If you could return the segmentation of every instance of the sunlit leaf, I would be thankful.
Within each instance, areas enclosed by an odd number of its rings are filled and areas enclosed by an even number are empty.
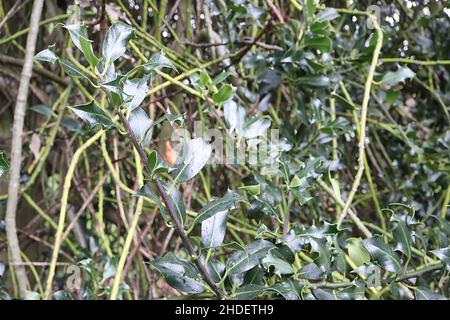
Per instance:
[[[394,72],[390,71],[386,73],[383,77],[381,82],[384,84],[392,86],[400,82],[403,82],[407,79],[414,78],[415,74],[410,68],[406,67],[400,67],[399,69]]]
[[[211,145],[206,142],[201,138],[197,138],[188,141],[183,145],[183,149],[181,153],[178,157],[176,161],[176,167],[172,174],[172,175],[176,180],[178,182],[184,182],[192,178],[199,173],[201,169],[205,166],[209,159],[212,151]]]
[[[450,247],[445,247],[447,248],[442,248],[434,250],[431,251],[432,254],[436,256],[439,260],[441,260],[447,270],[450,271]]]
[[[134,36],[134,32],[132,27],[124,23],[120,22],[116,22],[111,26],[107,32],[103,43],[102,50],[102,54],[106,61],[111,64],[125,53],[129,40]]]
[[[41,51],[34,56],[33,60],[39,61],[43,61],[53,63],[59,58],[55,55],[54,50],[55,45],[51,45],[46,49]]]
[[[228,214],[228,210],[218,212],[211,217],[207,219],[202,221],[201,230],[202,242],[205,247],[210,248],[215,248],[221,246],[225,236],[226,229],[226,225]]]
[[[99,61],[95,55],[93,51],[92,45],[92,41],[88,39],[87,33],[87,29],[85,25],[72,24],[74,25],[69,25],[63,26],[68,30],[72,40],[75,45],[84,55],[89,64],[94,68],[96,67]]]

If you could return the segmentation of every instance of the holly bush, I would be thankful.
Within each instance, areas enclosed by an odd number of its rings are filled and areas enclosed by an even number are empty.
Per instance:
[[[20,210],[34,213],[19,234],[24,260],[47,261],[43,266],[30,264],[25,271],[30,283],[27,298],[66,299],[147,299],[183,297],[193,299],[281,299],[295,300],[398,299],[446,299],[449,295],[450,248],[449,123],[449,3],[438,1],[370,1],[233,0],[222,1],[119,1],[102,5],[68,6],[67,13],[41,21],[40,51],[34,56],[35,83],[27,115],[30,119],[22,171]],[[5,69],[15,67],[20,56],[21,29],[0,40]],[[1,297],[15,297],[13,266],[0,263]],[[9,148],[5,142],[5,152],[0,153],[0,174],[7,178]]]

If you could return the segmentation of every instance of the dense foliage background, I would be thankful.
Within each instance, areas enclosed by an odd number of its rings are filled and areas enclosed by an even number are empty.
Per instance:
[[[408,1],[215,0],[69,1],[45,1],[33,63],[23,133],[11,130],[23,65],[33,1],[0,1],[0,298],[107,299],[213,298],[252,299],[446,299],[449,295],[450,247],[449,235],[450,103],[450,4],[446,1]],[[280,141],[270,144],[272,152],[257,163],[204,164],[211,155],[208,141],[191,140],[182,167],[176,160],[176,150],[170,138],[174,129],[183,128],[193,134],[196,121],[206,128],[218,128],[222,134],[260,143],[271,129],[279,129]],[[10,157],[13,133],[23,138],[19,187],[8,191],[9,172],[15,165]],[[18,231],[5,216],[11,194],[18,194],[18,208],[12,211]],[[17,233],[18,246],[6,238],[10,238]],[[277,169],[267,175],[267,166]]]

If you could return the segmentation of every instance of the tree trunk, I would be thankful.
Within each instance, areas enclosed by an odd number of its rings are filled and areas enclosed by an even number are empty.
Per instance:
[[[29,33],[27,39],[25,60],[21,75],[20,84],[15,107],[12,137],[11,152],[11,172],[8,191],[8,198],[6,215],[5,220],[8,244],[11,255],[11,262],[16,274],[21,299],[25,297],[28,284],[27,278],[20,254],[20,249],[16,227],[16,215],[20,182],[21,161],[22,151],[22,139],[25,111],[32,69],[33,58],[39,29],[39,25],[43,4],[43,0],[35,0],[33,4]]]

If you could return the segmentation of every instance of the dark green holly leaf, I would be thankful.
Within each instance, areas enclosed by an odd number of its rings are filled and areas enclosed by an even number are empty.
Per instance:
[[[223,103],[230,99],[233,95],[233,87],[227,84],[224,84],[213,96],[213,101],[218,104],[222,104]]]
[[[448,300],[446,297],[438,293],[434,292],[429,289],[425,287],[415,287],[414,289],[415,299],[418,300]]]
[[[332,41],[329,37],[323,36],[319,37],[317,37],[306,39],[304,42],[305,47],[308,47],[319,50],[322,52],[330,52],[332,48]]]
[[[341,105],[347,109],[351,110],[355,110],[356,108],[356,106],[352,102],[341,96],[337,94],[331,94],[331,98],[332,96],[336,101],[337,102]]]
[[[394,239],[396,243],[394,250],[401,252],[409,258],[411,257],[411,248],[413,245],[412,231],[409,224],[408,225],[407,219],[403,219],[393,220],[391,217],[391,221],[396,221],[395,226],[392,232]]]
[[[47,105],[39,104],[40,105],[35,105],[30,108],[31,110],[48,117],[55,116],[57,116],[56,115],[52,109],[48,106]]]
[[[414,78],[415,74],[410,68],[406,67],[401,67],[396,71],[394,72],[390,71],[385,74],[382,79],[381,83],[385,84],[386,85],[392,86],[400,82],[404,82],[407,79]]]
[[[239,134],[247,139],[251,139],[259,137],[265,135],[267,131],[271,124],[271,120],[266,118],[262,118],[262,119],[254,117],[248,121],[246,121],[242,130],[242,132],[238,132]]]
[[[144,67],[147,72],[150,72],[156,69],[169,68],[173,69],[177,70],[176,69],[172,62],[161,52],[153,55],[146,63],[141,66]]]
[[[74,300],[73,296],[69,293],[63,290],[60,290],[53,293],[53,299],[56,300]]]
[[[58,61],[64,71],[68,76],[76,78],[82,78],[87,80],[90,81],[90,79],[74,64],[68,60],[61,58],[59,58]]]
[[[129,110],[133,110],[140,106],[144,99],[148,90],[148,83],[149,77],[146,76],[142,78],[136,78],[129,80],[125,80],[123,88],[123,92],[128,96],[125,105]]]
[[[178,258],[172,253],[168,253],[163,257],[155,260],[151,262],[151,265],[160,272],[170,286],[178,290],[189,293],[199,293],[203,292],[205,286],[198,270],[196,266],[186,260]]]
[[[181,155],[179,155],[175,163],[175,169],[172,174],[176,182],[184,182],[192,178],[199,173],[201,169],[205,166],[209,159],[212,151],[211,145],[206,142],[201,138],[197,138],[188,141],[183,145],[183,149]]]
[[[170,223],[171,221],[170,217],[165,208],[159,197],[155,193],[150,186],[151,185],[144,185],[142,188],[137,191],[135,195],[138,196],[143,196],[151,200],[158,206],[163,217],[166,223]]]
[[[39,61],[43,61],[53,63],[59,58],[55,55],[54,50],[55,45],[51,45],[46,49],[41,51],[34,56],[33,60]]]
[[[293,278],[288,278],[283,281],[272,286],[266,289],[265,292],[275,291],[278,295],[280,295],[286,300],[301,300],[301,293],[303,286],[299,281]]]
[[[93,125],[99,124],[103,127],[107,128],[116,127],[115,123],[111,119],[110,115],[98,106],[94,100],[90,102],[85,104],[72,106],[71,108],[74,112],[76,114],[82,119],[87,122],[91,126],[95,126]]]
[[[440,260],[441,260],[448,271],[450,271],[450,247],[445,247],[447,248],[444,248],[433,250],[430,252],[434,255]]]
[[[123,103],[124,99],[126,99],[126,96],[122,88],[123,83],[127,78],[127,77],[123,75],[115,74],[111,79],[107,81],[100,84],[101,86],[109,91],[110,91],[110,100],[114,106],[121,106]]]
[[[135,108],[130,114],[129,119],[129,123],[132,130],[134,134],[140,143],[145,146],[149,145],[152,135],[151,129],[153,122],[148,116],[146,112],[141,108]]]
[[[323,272],[328,272],[330,268],[331,260],[331,254],[330,249],[327,243],[326,239],[322,239],[313,237],[309,237],[309,242],[311,246],[311,253],[317,253],[318,255],[316,259],[315,258],[315,262]]]
[[[289,263],[283,259],[281,255],[278,251],[277,249],[271,249],[261,261],[266,270],[273,266],[275,274],[281,277],[281,275],[292,274],[294,273],[294,271],[290,263]]]
[[[245,110],[242,106],[238,106],[236,102],[232,100],[230,100],[225,103],[224,104],[224,117],[231,131],[235,130],[239,133],[242,132],[245,122]]]
[[[114,258],[109,258],[111,259],[108,259],[105,265],[102,276],[102,282],[103,282],[115,276],[116,272],[116,262]]]
[[[88,39],[86,26],[77,24],[72,24],[74,25],[69,25],[63,26],[68,30],[72,40],[75,45],[83,54],[90,65],[94,68],[96,67],[99,61],[95,55],[93,51],[92,45],[92,41]]]
[[[102,50],[102,54],[106,61],[107,61],[107,65],[111,64],[125,53],[129,40],[134,36],[134,32],[132,27],[128,25],[121,22],[116,22],[111,26],[107,32],[103,43]]]
[[[324,76],[302,76],[304,77],[299,77],[297,81],[299,85],[311,88],[319,88],[317,89],[324,88],[328,88],[331,84],[330,80],[328,77]]]
[[[222,278],[225,271],[225,265],[221,262],[214,258],[210,257],[206,263],[205,262],[205,257],[203,254],[200,258],[200,260],[205,266],[209,274],[213,280],[213,281],[217,283],[221,281]]]
[[[73,118],[67,117],[63,117],[62,122],[61,120],[61,125],[69,130],[74,132],[78,132],[81,131],[82,127],[82,124],[77,120]]]
[[[119,94],[122,99],[123,93],[122,86],[124,81],[128,78],[125,75],[115,74],[114,78],[108,81],[104,82],[100,84],[101,86],[109,91],[116,93],[118,96]]]
[[[321,269],[314,263],[309,263],[301,268],[297,273],[298,277],[300,278],[309,280],[314,281],[318,281],[322,279],[323,275],[323,273]]]
[[[402,271],[402,267],[400,263],[400,260],[396,253],[387,245],[381,237],[376,236],[362,241],[362,244],[369,253],[373,259],[379,263],[381,267],[388,271],[393,272],[400,274]]]
[[[246,284],[259,284],[261,285],[265,283],[265,277],[266,279],[264,268],[263,268],[259,266],[255,266],[255,267],[246,272],[243,279],[243,283]]]
[[[186,221],[186,213],[182,195],[176,188],[175,186],[167,183],[162,183],[165,190],[170,200],[170,205],[172,205],[182,226],[183,226]]]
[[[314,0],[306,0],[306,12],[309,19],[312,19],[314,17],[316,9],[316,5]]]
[[[312,290],[312,293],[315,299],[320,300],[337,300],[334,292],[332,291],[334,290],[326,289],[319,289],[321,288]]]
[[[167,164],[159,155],[155,150],[153,150],[149,153],[148,158],[148,163],[149,167],[152,171],[153,175],[154,174],[166,173],[169,172],[170,168]]]
[[[9,164],[5,157],[4,152],[2,151],[0,151],[0,177],[6,172],[9,170]]]
[[[330,9],[322,10],[316,15],[315,20],[320,22],[325,21],[330,21],[335,19],[339,17],[340,16],[338,12],[333,8],[328,8]]]
[[[233,297],[233,300],[253,300],[256,298],[264,291],[265,287],[261,285],[253,284],[248,284],[239,288],[236,292]]]
[[[203,245],[208,248],[216,248],[221,246],[225,236],[226,228],[226,224],[228,215],[228,211],[226,210],[215,213],[212,217],[202,221],[201,231],[202,241]]]
[[[364,264],[368,264],[370,261],[370,255],[362,245],[361,240],[360,238],[348,238],[346,242],[347,242],[347,248],[348,254],[350,258],[355,264],[358,267]]]
[[[336,292],[335,290],[335,294],[338,300],[361,300],[365,299],[365,286],[364,282],[358,281],[352,283],[354,284],[344,289],[338,291]]]
[[[265,240],[258,240],[251,243],[245,247],[243,251],[236,252],[230,257],[226,263],[226,268],[228,275],[233,275],[243,273],[251,269],[256,266],[260,263],[260,259],[266,255],[269,250],[275,247],[273,243]]]
[[[237,203],[244,200],[242,196],[229,190],[223,197],[219,198],[214,198],[200,210],[198,214],[193,223],[200,223],[209,218],[213,216],[219,212],[227,211],[235,208]]]

